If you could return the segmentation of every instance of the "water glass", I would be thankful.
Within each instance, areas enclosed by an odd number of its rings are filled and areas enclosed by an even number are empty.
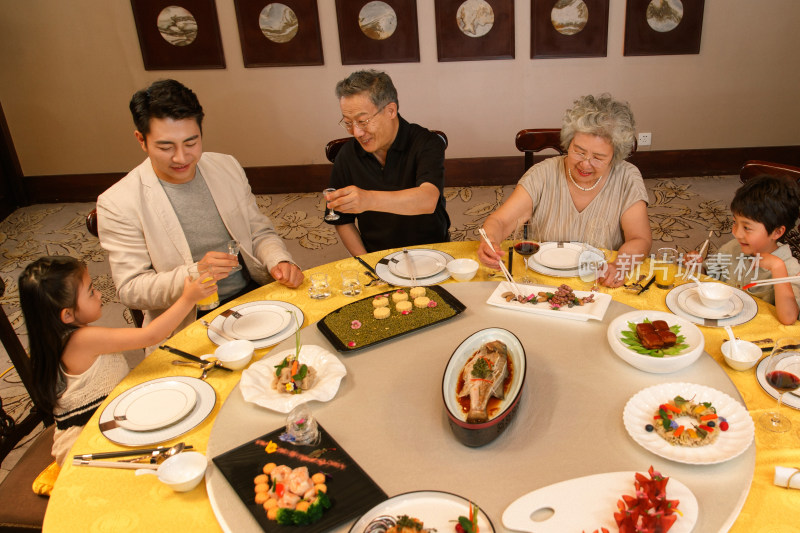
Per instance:
[[[342,294],[346,296],[356,296],[362,294],[363,286],[359,279],[359,273],[355,270],[346,270],[341,273],[342,281]]]
[[[234,240],[230,240],[227,244],[227,252],[228,254],[236,257],[238,262],[239,246],[238,241]],[[240,271],[242,268],[240,264],[238,264],[231,269],[231,273],[233,272]]]
[[[211,281],[213,283],[213,277],[208,269],[208,265],[196,263],[188,267],[189,274],[193,281],[202,277],[204,283]],[[217,290],[214,293],[197,302],[197,309],[205,311],[213,309],[220,305],[219,297]]]
[[[314,273],[309,278],[310,282],[309,295],[312,299],[325,299],[331,295],[328,275],[323,273]]]

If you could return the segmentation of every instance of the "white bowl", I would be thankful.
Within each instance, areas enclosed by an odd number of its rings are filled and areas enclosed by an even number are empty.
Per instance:
[[[669,373],[681,370],[694,363],[704,351],[704,336],[696,325],[678,316],[664,312],[652,310],[639,310],[623,314],[614,319],[609,326],[607,332],[607,339],[613,351],[622,359],[635,368],[652,373]],[[666,321],[669,326],[678,325],[688,347],[682,352],[674,356],[656,357],[637,353],[621,342],[621,332],[628,329],[628,322],[639,323],[644,322],[645,318],[651,321],[660,320]]]
[[[478,262],[474,260],[462,258],[463,259],[456,259],[447,263],[447,268],[451,276],[458,281],[470,281],[477,273],[479,266]]]
[[[702,303],[707,307],[714,309],[722,307],[729,301],[733,294],[731,287],[721,282],[707,282],[700,284],[703,286],[698,288],[697,293]]]
[[[240,339],[239,340],[229,341],[222,344],[215,350],[214,355],[223,365],[231,369],[235,370],[244,368],[250,361],[253,355],[255,347],[252,341]]]
[[[207,467],[207,457],[201,453],[188,451],[180,453],[166,459],[158,468],[156,472],[160,481],[168,486],[177,492],[185,492],[194,489],[200,482],[203,478]]]
[[[724,342],[721,346],[721,351],[727,364],[732,368],[739,371],[747,370],[751,368],[759,361],[763,354],[762,350],[755,344],[747,341],[736,339],[736,359],[733,359],[730,354],[731,342],[730,340]]]

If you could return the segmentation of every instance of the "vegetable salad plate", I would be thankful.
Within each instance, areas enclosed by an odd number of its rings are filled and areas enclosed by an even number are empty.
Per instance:
[[[280,439],[287,429],[282,427],[215,457],[212,460],[263,531],[279,533],[317,533],[331,530],[355,518],[387,498],[386,494],[327,431],[319,425],[320,441],[315,445],[297,445]],[[310,475],[321,472],[326,474],[327,495],[331,504],[330,508],[323,511],[321,518],[315,522],[304,526],[279,525],[276,521],[268,519],[265,509],[254,501],[254,477],[262,473],[263,465],[273,463],[294,468],[306,466]],[[222,529],[229,530],[224,524]]]
[[[251,340],[254,344],[255,349],[265,348],[279,343],[294,334],[298,323],[302,326],[304,321],[304,315],[300,308],[290,303],[276,300],[245,303],[232,307],[240,316],[238,317],[231,313],[227,316],[219,314],[210,323],[232,338]],[[207,333],[210,340],[217,345],[227,342],[225,338],[208,328]]]
[[[172,376],[147,381],[124,392],[112,400],[101,413],[99,420],[99,427],[102,434],[112,442],[125,446],[144,446],[164,442],[190,431],[204,421],[212,412],[216,403],[216,395],[212,386],[206,382],[196,378],[181,376]],[[139,423],[138,427],[144,427],[153,420],[152,416],[169,420],[177,418],[166,425],[158,424],[149,424],[154,427],[149,430],[134,430],[123,427],[115,417],[119,412],[132,413],[149,404],[154,398],[167,399],[173,404],[164,408],[170,413],[170,417],[163,417],[159,412],[160,406],[153,415],[135,415],[134,419]],[[176,407],[182,400],[176,401],[177,396],[170,395],[164,396],[164,390],[171,389],[181,390],[180,394],[185,396],[187,403],[192,403],[187,399],[192,395],[188,391],[187,386],[193,390],[195,399],[190,410],[181,417],[178,413],[182,410]],[[121,404],[130,406],[128,408],[120,407]]]
[[[538,252],[527,258],[527,267],[538,273],[555,277],[579,277],[579,263],[583,260],[587,261],[592,260],[599,263],[605,261],[602,253],[596,249],[580,243],[568,242],[547,242],[541,244]]]
[[[743,405],[726,394],[713,388],[691,383],[667,383],[646,388],[634,395],[626,404],[623,411],[623,423],[629,435],[640,445],[652,453],[673,461],[689,464],[713,464],[728,461],[740,455],[754,442],[754,424],[749,414]],[[718,424],[714,430],[720,431],[716,441],[702,446],[690,447],[670,444],[655,431],[648,431],[647,427],[659,422],[653,419],[661,404],[666,404],[677,396],[699,403],[710,402],[720,419],[724,418],[729,428],[723,432]]]
[[[671,312],[696,324],[709,327],[737,326],[748,322],[754,318],[758,311],[758,305],[753,297],[740,289],[731,287],[733,294],[731,300],[734,304],[734,310],[738,308],[737,299],[741,305],[738,312],[732,316],[724,315],[720,316],[717,310],[712,310],[699,303],[699,297],[697,304],[693,304],[693,299],[689,300],[692,292],[696,294],[697,285],[691,282],[676,286],[668,292],[665,299],[666,305]],[[697,316],[699,315],[714,315],[712,316]],[[691,293],[684,295],[687,291]]]
[[[594,294],[594,301],[582,305],[576,305],[572,307],[563,306],[556,310],[547,302],[542,302],[535,304],[519,302],[515,300],[508,301],[502,295],[508,292],[513,292],[511,285],[507,282],[500,282],[487,301],[489,305],[517,311],[548,316],[555,318],[561,318],[581,321],[594,320],[602,320],[612,300],[611,295],[599,292],[593,293],[585,291],[574,291],[574,295],[579,298],[586,297],[590,294]],[[542,292],[554,292],[557,288],[550,286],[545,286],[518,284],[525,296]]]
[[[395,519],[399,516],[406,515],[422,522],[424,531],[435,531],[443,533],[455,531],[454,526],[460,516],[468,517],[470,506],[470,500],[451,493],[436,491],[416,491],[398,495],[380,503],[368,511],[357,520],[350,529],[350,533],[360,533],[374,530],[370,527],[373,522],[382,522],[387,519]],[[480,508],[478,514],[478,528],[481,533],[494,533],[494,527],[490,519]],[[386,530],[376,527],[374,531],[382,531]]]
[[[592,475],[560,482],[533,491],[517,499],[507,507],[502,516],[502,524],[509,530],[537,533],[555,533],[588,531],[596,531],[603,527],[611,531],[618,531],[613,515],[623,495],[635,496],[634,482],[636,472],[611,472]],[[697,499],[688,487],[671,476],[666,487],[668,500],[679,499],[678,516],[669,533],[690,533],[697,522],[699,509]],[[548,509],[553,511],[550,517],[540,519],[537,511],[543,512]]]
[[[398,286],[427,286],[439,284],[451,277],[446,267],[447,263],[455,259],[447,253],[431,249],[410,249],[406,252],[402,251],[392,253],[379,260],[375,267],[375,272],[379,278],[391,285]],[[413,267],[416,280],[415,284],[411,282],[411,267]]]

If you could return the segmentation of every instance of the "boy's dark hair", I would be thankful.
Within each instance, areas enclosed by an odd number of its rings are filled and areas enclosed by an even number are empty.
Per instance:
[[[169,118],[175,120],[190,118],[195,118],[202,134],[202,121],[204,113],[195,93],[176,80],[168,79],[156,81],[147,88],[136,92],[133,96],[129,105],[136,128],[146,139],[150,129],[150,118]]]
[[[768,235],[783,225],[787,231],[795,227],[800,211],[800,187],[795,180],[787,176],[760,175],[745,182],[736,192],[731,204],[731,211],[735,214],[751,219],[764,225]]]

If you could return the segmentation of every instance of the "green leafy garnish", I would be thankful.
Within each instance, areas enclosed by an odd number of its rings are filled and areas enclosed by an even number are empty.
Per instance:
[[[301,381],[302,380],[306,377],[308,368],[306,364],[303,364],[299,366],[298,371],[295,375],[292,376],[293,380],[297,381]]]
[[[674,325],[670,327],[670,331],[676,334],[676,343],[671,347],[664,349],[647,349],[643,347],[636,333],[636,323],[628,322],[628,329],[621,331],[622,337],[620,341],[636,353],[658,357],[677,355],[689,347],[684,336],[680,334],[680,326]],[[651,322],[645,318],[643,322],[648,323]]]
[[[398,529],[402,529],[407,528],[417,530],[422,530],[422,525],[419,521],[412,518],[407,515],[400,515],[397,520],[396,525]]]
[[[279,365],[275,365],[276,370],[274,374],[278,377],[280,377],[282,369],[289,365],[288,355],[287,357],[283,359]]]
[[[324,510],[331,508],[331,503],[325,492],[318,491],[316,500],[309,507],[307,511],[299,511],[282,508],[278,510],[276,519],[278,524],[283,525],[307,525],[317,522],[322,516]]]
[[[480,357],[474,364],[472,370],[471,375],[476,378],[482,379],[486,379],[491,377],[492,373],[491,369],[486,358]]]
[[[676,396],[673,400],[676,406],[680,407],[689,401],[685,399],[680,396]]]

